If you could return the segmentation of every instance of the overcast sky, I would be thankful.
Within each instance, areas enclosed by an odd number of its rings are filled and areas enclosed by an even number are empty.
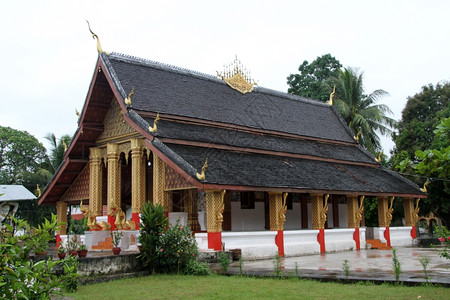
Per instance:
[[[89,20],[93,31],[99,36],[103,49],[108,52],[118,52],[174,65],[214,75],[237,55],[258,85],[281,91],[287,92],[286,76],[298,71],[298,66],[305,60],[311,62],[317,57],[330,52],[345,66],[355,67],[364,72],[365,91],[369,93],[376,89],[383,89],[390,93],[381,101],[392,109],[395,119],[399,120],[408,97],[420,92],[422,85],[450,80],[450,1],[439,0],[427,1],[243,1],[110,1],[73,1],[69,5],[62,1],[3,1],[0,13],[1,37],[0,58],[0,92],[1,98],[0,125],[27,131],[44,143],[44,136],[51,132],[59,137],[64,134],[72,135],[78,126],[75,109],[82,110],[97,58],[96,44],[88,30],[85,20]],[[386,153],[393,145],[390,137],[382,140]]]

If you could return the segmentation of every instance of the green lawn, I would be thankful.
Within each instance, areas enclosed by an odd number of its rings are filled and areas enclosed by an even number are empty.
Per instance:
[[[157,275],[144,277],[126,279],[91,285],[81,286],[76,293],[65,295],[77,299],[194,299],[449,299],[450,289],[446,288],[429,286],[410,287],[385,284],[381,285],[367,284],[353,284],[325,283],[309,280],[237,277],[231,277],[215,275],[209,276],[198,276]]]

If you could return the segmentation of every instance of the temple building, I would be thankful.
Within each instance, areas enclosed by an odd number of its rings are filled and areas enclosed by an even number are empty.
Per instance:
[[[414,241],[419,199],[427,196],[415,184],[380,165],[372,155],[361,147],[348,127],[332,105],[256,86],[237,62],[216,77],[152,61],[116,53],[108,54],[99,50],[99,56],[84,106],[79,117],[77,130],[65,154],[63,162],[39,200],[40,204],[56,205],[59,221],[66,222],[68,204],[81,205],[90,229],[86,234],[86,242],[90,249],[101,249],[101,244],[115,228],[129,233],[121,248],[131,247],[135,243],[139,227],[139,214],[144,203],[149,201],[164,205],[170,220],[179,219],[193,229],[200,250],[241,249],[245,259],[273,257],[277,253],[286,256],[366,248],[366,239],[377,239],[389,246],[412,245]],[[379,227],[369,228],[362,226],[364,197],[377,197]],[[390,227],[394,201],[402,201],[404,208],[404,227]],[[64,225],[58,233],[59,242],[67,233]]]

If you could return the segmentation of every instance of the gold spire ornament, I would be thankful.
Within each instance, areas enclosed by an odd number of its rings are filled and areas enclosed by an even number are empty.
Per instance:
[[[380,152],[379,156],[377,157],[379,158],[375,158],[375,161],[379,163],[381,163],[383,154],[383,152]]]
[[[64,152],[66,152],[68,148],[68,147],[66,143],[63,139],[62,142],[62,143],[64,150]]]
[[[91,32],[93,39],[96,39],[97,41],[97,50],[99,54],[104,53],[104,52],[100,44],[100,42],[98,36],[91,30],[89,22],[86,19],[86,21],[88,25],[89,31]]]
[[[80,114],[78,110],[76,108],[75,111],[76,115],[79,119],[80,115]]]
[[[335,92],[336,86],[334,86],[333,89],[332,93],[330,95],[329,101],[325,102],[329,105],[332,106],[333,104],[333,99],[335,95]]]
[[[252,80],[250,76],[250,72],[244,69],[241,62],[237,59],[236,55],[234,62],[224,67],[223,73],[217,72],[217,76],[224,80],[230,87],[238,91],[243,94],[245,94],[253,91],[253,89],[256,84],[256,82]]]
[[[124,101],[127,106],[131,106],[132,103],[131,99],[134,94],[134,87],[132,87],[132,89],[128,96],[124,99]]]
[[[361,134],[361,130],[357,131],[359,132],[354,136],[354,138],[358,143],[359,141],[359,139]]]
[[[36,188],[36,192],[38,199],[40,197],[42,193],[41,192],[41,188],[40,190],[39,184],[37,184]]]
[[[424,192],[422,193],[427,193],[427,187],[429,184],[430,182],[428,177],[427,180],[424,184],[423,188],[420,188],[420,191]]]
[[[208,159],[206,158],[205,162],[202,168],[201,174],[197,173],[196,174],[197,179],[202,180],[202,181],[205,180],[205,172],[208,167]]]
[[[156,133],[157,131],[157,124],[160,119],[159,114],[158,112],[157,115],[153,123],[153,126],[149,126],[149,131],[152,133]]]

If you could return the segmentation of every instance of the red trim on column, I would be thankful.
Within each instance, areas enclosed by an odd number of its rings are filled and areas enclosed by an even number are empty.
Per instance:
[[[317,240],[320,246],[320,253],[325,253],[325,234],[324,229],[319,229],[319,232],[317,236]]]
[[[222,249],[222,237],[221,232],[209,232],[207,233],[208,239],[208,248],[211,249],[218,251],[221,251]]]
[[[111,225],[111,229],[110,230],[112,231],[116,229],[115,223],[116,219],[115,221],[116,218],[115,217],[108,214],[107,217],[109,218],[107,219],[109,224]]]
[[[353,238],[356,244],[356,250],[360,250],[360,231],[358,226],[356,229],[355,227],[355,230],[353,234]]]
[[[275,238],[275,244],[277,245],[278,249],[278,254],[280,257],[284,257],[284,232],[283,230],[279,230]]]
[[[57,233],[56,238],[56,246],[57,250],[59,248],[62,241],[59,233],[58,235]]]
[[[387,246],[390,247],[391,247],[390,232],[389,227],[388,225],[385,229],[384,234],[384,238],[385,238],[387,242]]]
[[[412,228],[410,232],[411,237],[414,239],[418,238],[417,237],[416,232],[416,227],[414,226],[412,226]]]
[[[139,213],[132,213],[132,221],[134,221],[136,228],[136,230],[139,230],[140,220]]]

